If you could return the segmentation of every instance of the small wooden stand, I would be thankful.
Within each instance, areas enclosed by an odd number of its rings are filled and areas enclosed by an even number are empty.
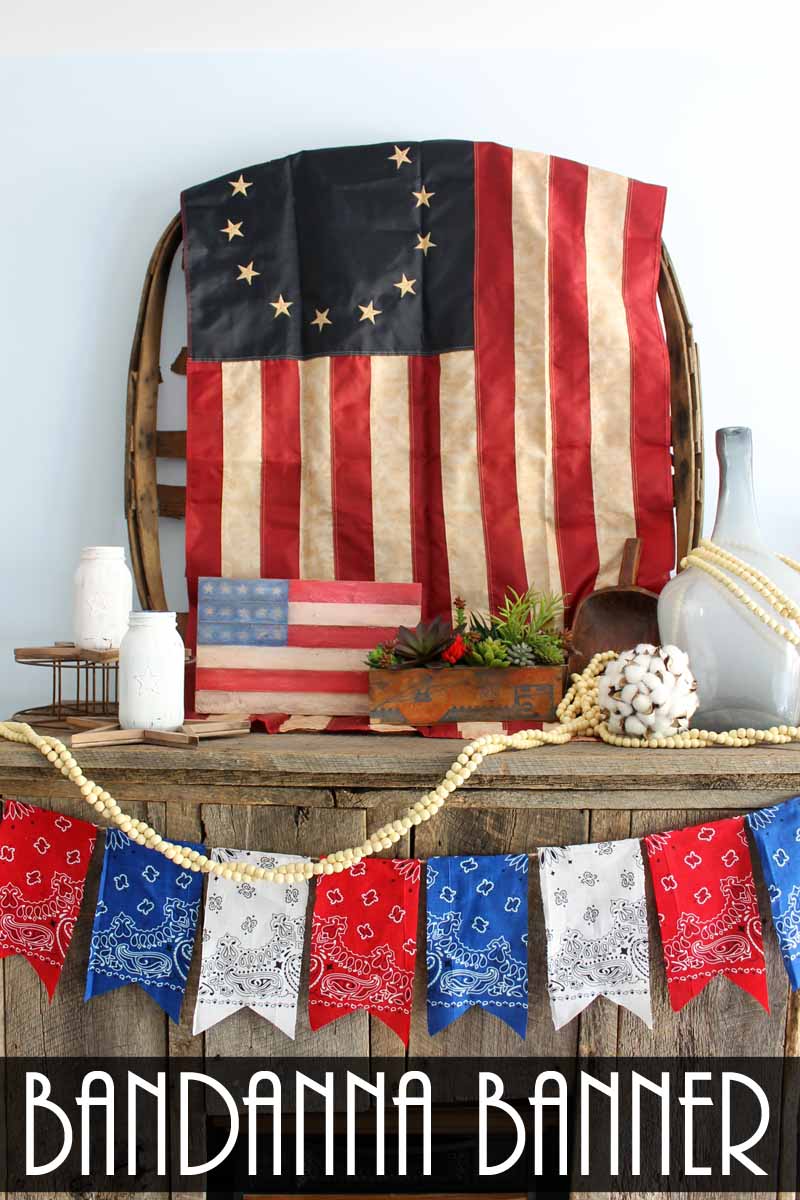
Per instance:
[[[249,735],[250,724],[248,716],[220,717],[205,720],[185,722],[179,731],[162,731],[139,729],[122,729],[117,721],[78,717],[67,717],[66,723],[78,731],[71,735],[70,744],[72,748],[94,748],[106,746],[133,745],[156,745],[164,747],[197,747],[202,740]]]

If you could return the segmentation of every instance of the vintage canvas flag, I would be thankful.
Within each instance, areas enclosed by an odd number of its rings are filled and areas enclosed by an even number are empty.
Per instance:
[[[540,883],[547,936],[548,990],[554,1026],[558,1029],[579,1014],[596,998],[602,995],[639,1016],[648,1027],[652,1026],[647,918],[642,854],[638,838],[617,841],[543,848],[539,852]]]
[[[399,625],[415,626],[420,618],[420,584],[264,579],[257,580],[201,578],[199,585],[196,690],[195,706],[199,712],[225,712],[346,715],[365,715],[369,711],[367,652],[379,643],[394,636]]]
[[[40,977],[52,1001],[83,899],[85,880],[96,838],[96,827],[86,822],[15,800],[5,800],[0,831],[0,958],[18,954],[26,958]]]
[[[671,1005],[676,1012],[704,989],[714,976],[721,973],[755,998],[769,1012],[769,1008],[761,923],[743,815],[704,824],[650,835],[645,838],[654,888]]]
[[[425,616],[446,612],[459,592],[476,612],[498,602],[508,587],[564,591],[573,605],[593,587],[616,582],[623,542],[635,534],[644,542],[639,582],[658,591],[674,565],[668,359],[656,303],[665,189],[553,156],[468,141],[404,142],[304,152],[253,167],[238,168],[182,193],[188,313],[187,572],[193,602],[199,577],[419,581]]]
[[[85,1001],[130,983],[137,984],[159,1004],[173,1021],[178,1024],[192,957],[202,888],[202,874],[184,869],[157,852],[136,843],[120,830],[107,829],[103,867],[91,940],[85,995]],[[203,845],[185,842],[189,848],[205,853]]]
[[[234,881],[211,874],[208,879],[203,926],[201,967],[193,1031],[196,1036],[246,1006],[277,1026],[287,1036],[294,1039],[309,886],[306,880],[289,883]],[[215,862],[247,862],[268,869],[290,862],[304,861],[300,856],[214,848],[209,855]]]
[[[318,878],[312,922],[309,982],[309,1016],[311,1028],[315,1030],[342,1016],[363,1008],[380,1019],[408,1045],[412,1002],[421,862],[414,860],[368,858],[343,872]]]
[[[779,805],[754,811],[749,814],[747,820],[758,848],[765,880],[768,887],[772,916],[785,966],[794,990],[800,989],[800,798],[795,797]]]
[[[471,1007],[480,1007],[507,1022],[524,1039],[528,1012],[528,855],[518,855],[437,857],[428,860],[426,880],[427,912],[427,996],[429,1033],[438,1033]]]

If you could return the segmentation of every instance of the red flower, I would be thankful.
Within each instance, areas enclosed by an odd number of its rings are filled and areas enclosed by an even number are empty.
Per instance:
[[[442,658],[447,662],[452,665],[459,661],[466,652],[467,648],[460,634],[457,634],[454,640],[447,649],[442,652]]]

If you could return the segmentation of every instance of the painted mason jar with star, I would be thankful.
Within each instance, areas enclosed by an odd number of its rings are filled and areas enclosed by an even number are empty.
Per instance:
[[[142,729],[172,731],[179,729],[184,720],[184,684],[185,654],[184,645],[177,629],[175,612],[130,612],[128,631],[121,642],[119,664],[119,722],[122,729]]]

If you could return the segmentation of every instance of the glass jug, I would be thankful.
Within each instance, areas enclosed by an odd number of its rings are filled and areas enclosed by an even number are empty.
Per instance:
[[[741,728],[765,729],[775,725],[800,725],[800,651],[768,627],[720,584],[699,568],[690,566],[669,582],[662,591],[657,608],[661,644],[673,643],[687,652],[698,686],[699,707],[692,726],[717,731]],[[765,543],[757,518],[752,479],[752,436],[749,428],[731,427],[717,430],[716,444],[720,475],[718,508],[711,541],[761,571],[794,601],[800,605],[800,574],[782,562]],[[771,615],[800,634],[797,624],[779,617],[767,600],[736,576],[730,578]]]

